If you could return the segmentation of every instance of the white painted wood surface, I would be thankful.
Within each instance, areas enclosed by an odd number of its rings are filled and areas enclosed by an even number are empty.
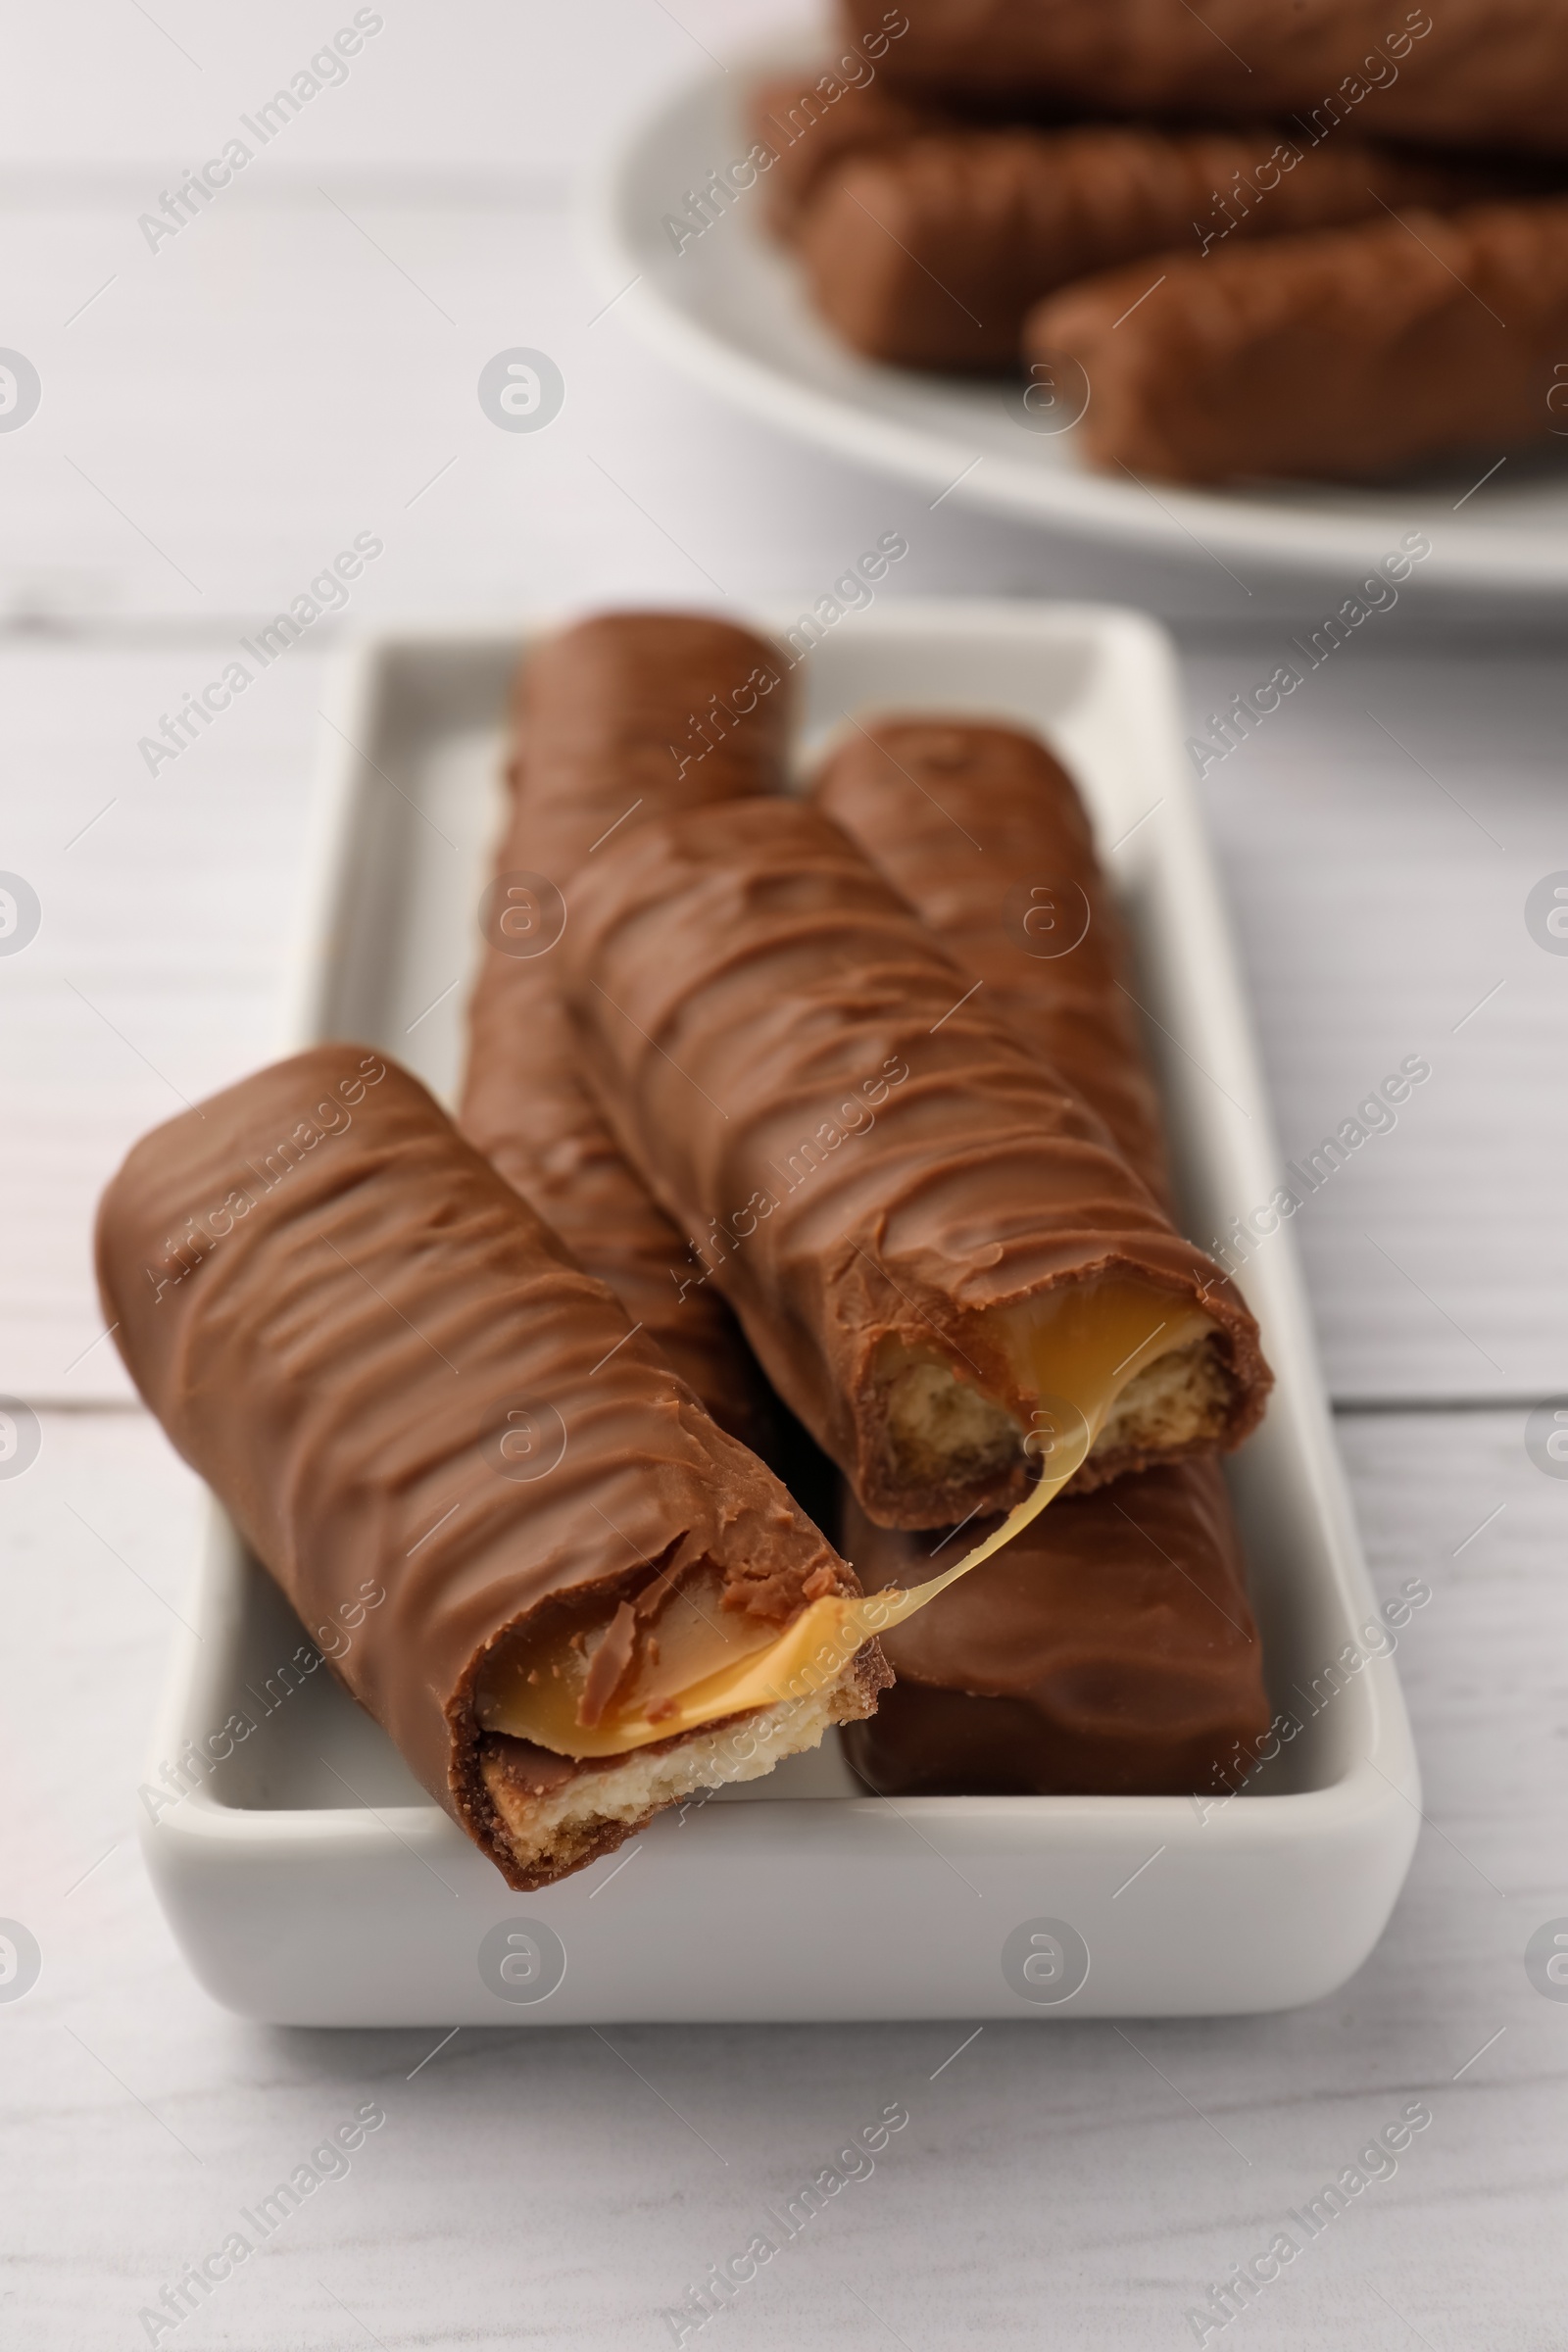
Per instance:
[[[1521,1960],[1530,1934],[1568,1911],[1562,1762],[1567,1492],[1524,1453],[1525,1401],[1567,1384],[1561,1051],[1568,968],[1524,929],[1528,889],[1568,862],[1556,647],[1428,596],[1375,620],[1206,780],[1287,1152],[1312,1149],[1405,1054],[1430,1057],[1433,1076],[1303,1210],[1300,1230],[1331,1383],[1342,1399],[1446,1403],[1415,1415],[1357,1409],[1339,1423],[1377,1579],[1433,1586],[1401,1648],[1429,1792],[1417,1866],[1378,1955],[1335,2003],[1278,2020],[1050,2031],[931,2029],[460,2035],[436,2054],[407,2035],[270,2034],[228,2020],[192,1986],[146,1888],[133,1844],[145,1725],[195,1536],[194,1485],[127,1396],[93,1311],[85,1234],[96,1190],[135,1132],[268,1055],[302,842],[330,618],[318,624],[176,763],[147,775],[136,740],[360,529],[384,537],[346,618],[462,617],[604,599],[812,596],[879,530],[908,531],[901,588],[1115,595],[1185,620],[1194,720],[1267,675],[1319,597],[1048,542],[810,459],[718,410],[631,346],[575,259],[567,198],[598,138],[689,57],[793,12],[755,0],[601,0],[575,13],[475,0],[457,11],[402,10],[224,202],[153,256],[135,216],[339,24],[292,1],[243,19],[165,0],[9,15],[0,118],[6,266],[0,340],[38,365],[45,403],[0,449],[0,865],[33,881],[45,919],[27,950],[0,959],[0,1389],[41,1409],[40,1457],[0,1489],[5,1651],[0,1910],[38,1937],[40,1980],[0,2013],[5,2134],[0,2338],[45,2352],[145,2343],[137,2311],[368,2098],[387,2123],[168,2343],[221,2347],[671,2343],[662,2317],[892,2101],[911,2120],[702,2336],[803,2352],[886,2339],[922,2352],[988,2338],[1115,2352],[1195,2340],[1184,2315],[1414,2097],[1433,2125],[1224,2334],[1275,2350],[1347,2344],[1553,2352],[1563,2343],[1566,2005],[1536,1992]],[[514,342],[551,350],[569,386],[559,423],[538,438],[496,434],[473,398],[482,361]]]
[[[135,2315],[365,2099],[381,2101],[387,2126],[169,2341],[205,2347],[575,2344],[599,2352],[672,2341],[660,2314],[749,2238],[891,2100],[910,2113],[868,2179],[850,2182],[700,2340],[807,2352],[897,2339],[918,2352],[991,2340],[1137,2352],[1194,2340],[1183,2315],[1232,2264],[1253,2255],[1412,2098],[1428,2102],[1433,2124],[1226,2335],[1276,2352],[1344,2346],[1554,2352],[1561,2342],[1568,2008],[1533,1990],[1521,1961],[1528,1936],[1568,1909],[1561,1761],[1568,1620],[1561,1570],[1568,1490],[1528,1463],[1514,1413],[1354,1417],[1343,1433],[1379,1591],[1420,1576],[1432,1589],[1399,1652],[1426,1770],[1428,1817],[1412,1876],[1376,1956],[1338,1999],[1293,2016],[1176,2024],[989,2027],[956,2057],[966,2027],[577,2031],[522,2036],[466,2030],[432,2057],[439,2034],[269,2033],[228,2019],[192,1986],[151,1901],[132,1843],[146,1720],[195,1522],[195,1485],[139,1417],[49,1414],[34,1471],[0,1491],[9,1655],[25,1662],[8,1693],[6,1910],[31,1926],[45,1962],[33,1991],[0,2016],[9,2106],[5,2340],[45,2352],[145,2342]],[[948,1873],[933,1860],[932,1904],[952,1901]]]

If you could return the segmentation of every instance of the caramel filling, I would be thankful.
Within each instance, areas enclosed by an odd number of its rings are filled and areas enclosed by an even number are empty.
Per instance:
[[[783,1628],[723,1604],[717,1571],[672,1588],[657,1583],[607,1618],[603,1596],[562,1606],[544,1626],[499,1646],[482,1675],[476,1705],[480,1725],[563,1754],[586,1759],[628,1752],[733,1714],[804,1698],[839,1679],[865,1642],[903,1622],[1022,1532],[1074,1475],[1130,1389],[1181,1385],[1183,1359],[1202,1357],[1212,1322],[1190,1302],[1127,1278],[1112,1277],[1053,1295],[1031,1309],[1006,1309],[998,1333],[1034,1403],[1030,1430],[937,1359],[906,1355],[890,1367],[889,1424],[895,1447],[914,1465],[935,1460],[968,1471],[1014,1459],[1019,1447],[1040,1466],[1037,1482],[1002,1525],[948,1571],[911,1590],[815,1599]]]
[[[583,1757],[612,1755],[669,1737],[729,1708],[690,1710],[691,1695],[716,1678],[748,1674],[782,1639],[778,1623],[722,1605],[722,1578],[711,1569],[672,1588],[657,1584],[634,1602],[622,1601],[607,1620],[604,1596],[593,1596],[558,1610],[544,1628],[499,1645],[484,1669],[477,1697],[477,1716],[483,1730],[511,1734],[558,1753]]]

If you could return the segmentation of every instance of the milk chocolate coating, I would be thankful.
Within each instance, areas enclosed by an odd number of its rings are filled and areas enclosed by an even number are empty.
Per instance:
[[[1109,1268],[1144,1277],[1214,1317],[1231,1445],[1259,1418],[1268,1382],[1251,1318],[1236,1290],[1177,1233],[1094,1116],[1033,1055],[836,825],[808,805],[759,801],[656,820],[599,857],[582,880],[564,951],[589,1076],[620,1140],[671,1214],[712,1241],[713,1270],[775,1388],[851,1479],[867,1512],[882,1525],[931,1526],[1019,1498],[1027,1485],[1024,1463],[975,1479],[905,1484],[892,1461],[875,1359],[887,1341],[941,1357],[958,1377],[1004,1402],[1027,1430],[1033,1403],[984,1316]],[[1140,1462],[1110,1451],[1078,1473],[1087,1484]]]
[[[1088,816],[1070,776],[1042,742],[1021,730],[963,717],[874,718],[858,727],[825,759],[811,786],[815,801],[892,883],[950,956],[983,985],[987,1007],[1007,1019],[1046,1063],[1103,1120],[1118,1148],[1163,1206],[1170,1205],[1170,1183],[1159,1102],[1140,1027],[1138,981],[1125,925],[1100,864]]]
[[[1385,207],[1460,205],[1494,191],[1496,179],[1471,168],[1395,155],[1348,136],[1324,149],[1261,126],[1243,133],[1177,134],[1144,127],[945,132],[843,158],[820,179],[798,231],[799,249],[817,309],[852,347],[880,362],[931,368],[979,369],[1012,367],[1031,304],[1072,279],[1167,248],[1218,252],[1233,243],[1386,216]]]
[[[584,1272],[411,1077],[359,1046],[331,1045],[262,1071],[148,1136],[132,1152],[103,1199],[96,1242],[104,1310],[137,1388],[181,1454],[208,1482],[311,1631],[352,1621],[371,1585],[385,1590],[330,1668],[391,1737],[421,1783],[517,1886],[543,1881],[514,1867],[481,1779],[473,1681],[491,1644],[566,1594],[629,1598],[662,1571],[717,1567],[730,1604],[780,1622],[823,1590],[848,1589],[837,1557],[765,1468],[717,1428],[603,1285]]]
[[[904,141],[920,130],[943,127],[948,119],[941,109],[902,99],[887,90],[879,80],[856,86],[830,72],[774,76],[754,87],[747,98],[751,138],[775,158],[763,171],[761,181],[769,223],[782,234],[790,233],[823,175],[851,152],[874,150]]]
[[[458,1121],[464,1132],[561,1237],[582,1266],[609,1285],[724,1428],[767,1458],[776,1458],[777,1414],[728,1306],[695,1261],[686,1236],[662,1213],[618,1149],[580,1078],[580,1051],[560,995],[559,922],[570,924],[575,881],[605,836],[615,841],[655,813],[778,791],[783,784],[792,693],[778,654],[751,633],[708,617],[674,613],[607,613],[579,623],[540,648],[521,665],[514,697],[510,819],[498,850],[486,920],[487,943],[468,1011],[468,1059]],[[539,878],[561,897],[519,878],[512,908],[500,909],[508,876]]]
[[[1026,322],[1026,352],[1069,355],[1085,368],[1093,393],[1077,433],[1091,463],[1196,484],[1258,475],[1358,477],[1448,451],[1529,444],[1561,429],[1559,368],[1568,350],[1568,201],[1481,206],[1446,217],[1430,213],[1167,263],[1162,283],[1150,290],[1148,262],[1079,282],[1038,305]]]
[[[890,44],[882,70],[889,87],[915,97],[1009,102],[1021,113],[1038,104],[1101,113],[1226,121],[1299,114],[1319,138],[1348,120],[1379,135],[1428,143],[1568,154],[1568,22],[1558,0],[1446,0],[1430,10],[1369,0],[1205,0],[1199,10],[1180,0],[902,0],[909,30]],[[878,0],[842,0],[840,22],[851,36],[881,22]]]
[[[1173,1794],[1234,1788],[1254,1758],[1270,1718],[1238,1541],[1221,1471],[1213,1460],[1191,1459],[1144,1472],[1087,1495],[1060,1497],[1009,1544],[883,1640],[897,1679],[872,1720],[845,1728],[842,1736],[853,1766],[875,1790],[892,1794]],[[950,1542],[875,1529],[852,1504],[843,1539],[866,1589],[911,1585],[940,1572],[986,1530],[973,1526]]]

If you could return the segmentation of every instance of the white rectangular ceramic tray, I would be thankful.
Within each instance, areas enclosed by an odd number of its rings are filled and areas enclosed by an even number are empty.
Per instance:
[[[214,1505],[195,1608],[198,1633],[179,1654],[162,1707],[148,1780],[177,1787],[182,1752],[190,1788],[143,1830],[150,1871],[193,1971],[220,2001],[257,2019],[321,2025],[1121,2016],[1266,2010],[1325,1996],[1364,1960],[1388,1918],[1415,1842],[1417,1772],[1394,1664],[1361,1632],[1378,1618],[1336,1455],[1289,1227],[1262,1244],[1242,1278],[1279,1379],[1264,1427],[1230,1466],[1275,1705],[1301,1725],[1242,1794],[1222,1803],[1156,1797],[875,1798],[859,1790],[834,1747],[652,1826],[634,1844],[559,1886],[519,1898],[419,1788],[382,1734],[319,1668],[299,1671],[303,1630]],[[1182,760],[1174,664],[1160,632],[1136,615],[1101,608],[892,604],[846,617],[799,665],[803,762],[849,712],[876,708],[999,713],[1043,728],[1078,776],[1133,924],[1190,1229],[1202,1244],[1275,1193],[1280,1165],[1217,884]],[[319,836],[284,1052],[321,1038],[366,1039],[452,1097],[490,839],[500,816],[500,718],[525,627],[486,638],[420,633],[368,643],[347,661],[326,745]],[[1011,1958],[1064,1921],[1088,1948],[1088,1975],[1061,2000],[1052,1942],[1025,1977]],[[480,1955],[515,1936],[505,1975]]]

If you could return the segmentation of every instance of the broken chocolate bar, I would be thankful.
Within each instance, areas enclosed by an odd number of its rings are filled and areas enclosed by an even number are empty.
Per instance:
[[[1177,1794],[1224,1788],[1238,1779],[1237,1760],[1251,1758],[1270,1718],[1238,1538],[1221,1471],[1213,1460],[1187,1460],[1142,1472],[1085,1495],[1064,1494],[1007,1545],[885,1639],[896,1681],[872,1719],[847,1728],[843,1741],[854,1768],[878,1792],[897,1794]],[[868,1593],[930,1576],[976,1535],[920,1537],[874,1527],[851,1502],[842,1540]]]
[[[811,807],[762,800],[658,819],[601,855],[579,884],[564,958],[587,1073],[623,1147],[671,1215],[699,1236],[772,1385],[851,1479],[867,1512],[882,1524],[926,1527],[1016,1501],[1043,1458],[1074,1429],[1086,1436],[1080,1487],[1146,1463],[1240,1443],[1259,1418],[1269,1382],[1251,1316],[1229,1280],[1179,1235],[1095,1113],[1045,1068],[839,829]]]
[[[884,1640],[897,1682],[875,1719],[846,1732],[845,1748],[868,1785],[891,1793],[1167,1793],[1208,1789],[1238,1755],[1250,1756],[1268,1721],[1259,1645],[1247,1596],[1240,1543],[1222,1478],[1213,1462],[1187,1460],[1134,1474],[1087,1496],[1065,1494],[1007,1546]],[[936,715],[860,722],[822,762],[813,795],[887,875],[949,953],[983,986],[986,1000],[1101,1114],[1134,1166],[1163,1201],[1170,1189],[1157,1097],[1141,1037],[1131,944],[1097,855],[1087,814],[1067,771],[1037,737],[1000,724]],[[955,1554],[953,1538],[876,1530],[851,1504],[843,1540],[867,1589],[916,1586]]]
[[[324,1046],[250,1077],[142,1140],[107,1190],[98,1220],[98,1268],[106,1314],[138,1390],[313,1632],[374,1578],[387,1595],[331,1669],[388,1733],[421,1783],[517,1888],[544,1886],[595,1860],[691,1790],[754,1777],[873,1702],[887,1673],[872,1642],[776,1701],[731,1712],[676,1704],[691,1682],[744,1665],[824,1602],[855,1592],[854,1579],[770,1473],[713,1423],[603,1285],[584,1273],[412,1077],[362,1047]]]

